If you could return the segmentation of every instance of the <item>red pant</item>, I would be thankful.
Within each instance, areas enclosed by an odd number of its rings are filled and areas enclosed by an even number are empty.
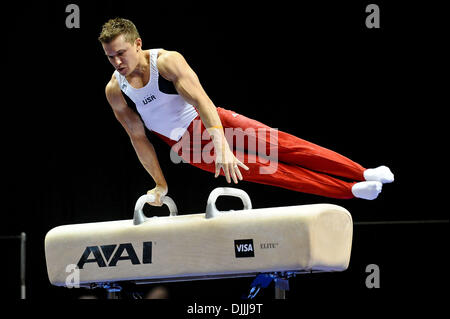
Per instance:
[[[352,186],[357,182],[347,182],[326,174],[343,177],[355,181],[364,181],[363,173],[366,168],[337,153],[281,131],[277,131],[261,123],[229,110],[218,107],[217,109],[228,141],[236,157],[249,167],[248,171],[240,168],[244,180],[264,184],[280,187],[296,191],[329,197],[345,199],[354,197],[351,191]],[[211,139],[198,115],[178,143],[160,134],[153,132],[171,146],[185,160],[197,167],[215,174],[215,165],[214,161],[204,159],[204,155],[208,155],[212,149]],[[233,132],[234,138],[227,137],[227,132]],[[203,138],[207,137],[209,139],[200,139],[203,133]],[[188,141],[188,148],[186,151],[186,141]],[[273,139],[276,134],[278,139]],[[220,175],[224,175],[223,169]]]

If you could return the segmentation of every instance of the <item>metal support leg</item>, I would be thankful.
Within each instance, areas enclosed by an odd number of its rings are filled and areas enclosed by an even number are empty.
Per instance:
[[[281,277],[277,277],[274,279],[275,285],[275,299],[286,299],[286,291],[289,290],[289,279],[290,275],[284,275]]]
[[[107,299],[120,299],[120,293],[122,289],[123,288],[115,283],[105,283],[104,285],[103,283],[103,288],[105,288],[107,292]]]
[[[296,276],[294,273],[289,273],[282,272],[284,273],[259,274],[253,281],[251,285],[250,295],[249,293],[248,299],[253,299],[260,290],[262,288],[266,288],[273,280],[275,284],[275,299],[286,299],[286,291],[289,290],[289,278]]]
[[[120,299],[119,296],[119,292],[113,291],[109,291],[108,289],[107,294],[107,299]]]
[[[26,285],[25,281],[26,269],[26,234],[22,231],[20,238],[21,242],[20,251],[20,269],[21,289],[21,299],[26,299]]]
[[[20,266],[20,298],[22,299],[26,299],[26,284],[25,280],[26,268],[26,234],[27,233],[23,232],[19,235],[5,236],[0,236],[0,239],[19,239],[20,241],[20,262],[19,260]]]
[[[286,297],[285,290],[281,289],[282,288],[275,287],[275,299],[286,299]]]

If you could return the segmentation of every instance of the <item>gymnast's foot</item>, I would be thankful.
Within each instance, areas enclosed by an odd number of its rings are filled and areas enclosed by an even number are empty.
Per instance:
[[[394,176],[390,169],[388,167],[384,166],[379,166],[379,167],[371,169],[366,169],[363,174],[366,181],[377,181],[383,183],[392,183],[394,180]]]
[[[352,188],[352,192],[355,197],[364,199],[368,200],[372,200],[377,198],[382,189],[382,183],[378,181],[367,181],[365,182],[361,182],[354,184]]]

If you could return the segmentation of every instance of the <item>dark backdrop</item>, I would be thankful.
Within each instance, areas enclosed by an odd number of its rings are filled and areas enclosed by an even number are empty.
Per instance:
[[[67,1],[46,1],[11,4],[3,8],[4,22],[3,35],[6,51],[2,67],[4,76],[2,112],[4,176],[2,235],[16,235],[23,231],[27,233],[27,294],[30,299],[60,300],[73,299],[86,292],[52,287],[47,280],[44,251],[44,236],[52,227],[65,224],[131,219],[136,199],[154,186],[153,181],[140,164],[125,132],[115,118],[105,98],[104,89],[113,71],[97,39],[103,23],[116,15],[131,19],[140,31],[144,48],[163,48],[181,52],[194,70],[215,105],[230,109],[345,155],[366,167],[389,166],[395,174],[395,183],[386,185],[376,201],[331,199],[245,182],[237,185],[250,195],[255,208],[327,202],[343,206],[351,212],[355,223],[352,257],[349,269],[344,273],[298,276],[291,281],[290,298],[314,294],[330,293],[370,296],[385,293],[427,295],[446,285],[448,264],[443,258],[449,223],[436,223],[435,220],[449,220],[444,204],[446,175],[444,145],[445,120],[444,103],[437,98],[444,88],[439,79],[442,68],[444,39],[438,14],[443,9],[434,2],[376,1],[381,10],[381,29],[367,29],[364,23],[368,1],[286,2],[222,2],[202,4],[198,2],[106,1],[76,1],[81,12],[81,28],[68,30],[65,25]],[[169,194],[176,202],[180,213],[203,213],[208,195],[217,186],[228,186],[225,180],[185,164],[172,164],[167,145],[150,135],[169,185]],[[167,284],[171,298],[183,300],[196,296],[240,298],[247,291],[251,278]],[[379,264],[382,288],[370,290],[365,285],[367,264]],[[10,269],[5,293],[14,298],[19,296],[15,271]],[[3,255],[3,263],[16,270],[17,254],[11,250]],[[360,224],[375,221],[427,221],[419,224]],[[239,209],[239,202],[218,201],[222,209]],[[272,299],[274,293],[269,289],[258,298]],[[153,209],[152,214],[166,215],[165,209]],[[3,240],[2,247],[13,247]]]

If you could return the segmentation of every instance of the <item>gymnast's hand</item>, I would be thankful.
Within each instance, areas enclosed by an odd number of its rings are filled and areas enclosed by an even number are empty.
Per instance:
[[[221,145],[215,146],[216,157],[215,160],[215,175],[216,179],[219,176],[221,168],[224,170],[225,176],[228,183],[231,183],[231,178],[233,179],[234,183],[238,184],[238,179],[243,180],[242,174],[239,169],[239,166],[245,169],[245,170],[249,170],[249,168],[236,158],[230,149],[229,145],[225,138],[223,137]]]
[[[148,191],[147,194],[151,194],[155,196],[155,201],[153,202],[148,202],[149,205],[154,206],[162,206],[163,204],[164,197],[167,193],[168,192],[168,188],[160,185],[158,185],[153,189]]]

